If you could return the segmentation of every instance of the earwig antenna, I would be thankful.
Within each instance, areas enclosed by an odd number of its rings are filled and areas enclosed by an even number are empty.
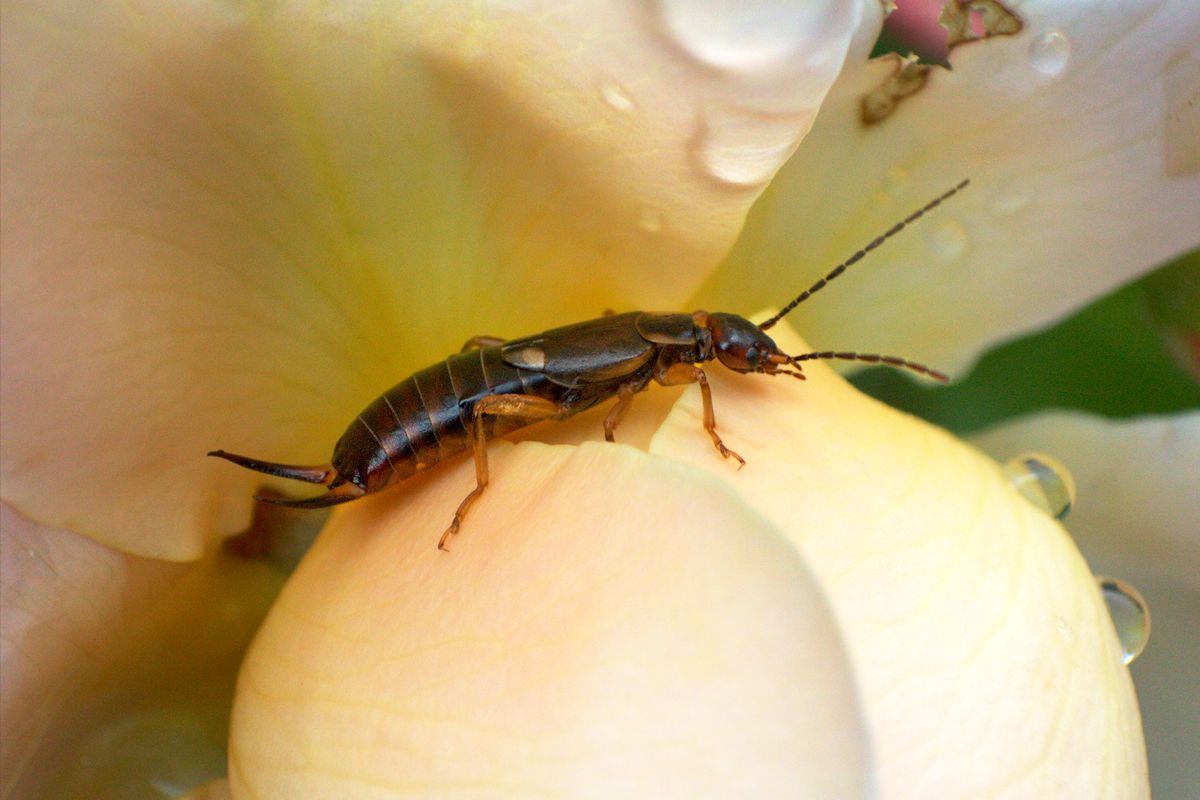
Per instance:
[[[905,368],[927,376],[942,383],[948,383],[948,376],[941,372],[924,365],[894,356],[887,356],[876,354],[864,354],[849,352],[820,351],[802,354],[790,357],[790,364],[810,360],[847,360],[886,365],[897,368]]]
[[[965,178],[957,185],[909,215],[847,259],[793,300],[778,313],[758,326],[762,330],[768,329],[816,292],[823,288],[827,283],[840,275],[849,267],[861,259],[868,253],[882,245],[885,241],[966,187],[971,180]]]

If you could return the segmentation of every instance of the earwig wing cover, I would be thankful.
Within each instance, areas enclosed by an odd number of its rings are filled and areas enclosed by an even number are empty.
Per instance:
[[[639,334],[636,324],[639,312],[602,317],[554,329],[535,336],[509,342],[502,347],[502,357],[512,366],[541,372],[557,383],[569,386],[606,381],[633,373],[646,364],[653,353],[653,346]]]

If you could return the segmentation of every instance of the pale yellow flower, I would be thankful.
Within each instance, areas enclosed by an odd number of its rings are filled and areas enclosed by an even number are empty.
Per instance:
[[[219,539],[246,526],[258,477],[201,456],[217,446],[288,462],[319,462],[364,403],[404,375],[453,351],[470,334],[518,335],[618,308],[714,307],[744,313],[785,302],[829,266],[963,176],[976,183],[946,214],[897,240],[792,319],[816,345],[886,350],[960,369],[993,341],[1056,317],[1194,242],[1195,154],[1178,140],[1172,82],[1192,67],[1197,15],[1183,2],[1144,8],[1136,25],[1117,12],[1025,4],[1026,34],[972,45],[884,125],[862,128],[855,105],[888,69],[865,61],[881,15],[873,3],[580,3],[187,5],[3,2],[3,495],[5,503],[3,793],[62,787],[75,735],[120,725],[83,701],[112,691],[137,692],[143,742],[155,740],[155,709],[183,707],[199,672],[227,675],[277,580],[270,570],[211,556]],[[446,556],[433,545],[474,476],[467,461],[337,511],[277,601],[241,669],[228,766],[232,797],[529,796],[1145,796],[1145,756],[1133,688],[1090,572],[1062,528],[1017,496],[993,462],[945,434],[873,403],[818,365],[807,383],[712,373],[719,428],[750,463],[739,472],[718,457],[699,425],[696,392],[640,395],[614,446],[600,442],[596,415],[532,432],[534,441],[491,446],[493,482]],[[1029,69],[1030,43],[1057,31],[1072,45],[1056,75]],[[182,791],[212,776],[188,773],[163,784]],[[808,347],[781,325],[779,340],[794,352]]]

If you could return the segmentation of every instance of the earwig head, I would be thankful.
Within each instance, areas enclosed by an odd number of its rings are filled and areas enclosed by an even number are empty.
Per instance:
[[[774,372],[780,360],[770,357],[781,355],[776,343],[755,324],[738,315],[725,313],[706,314],[705,326],[711,334],[714,356],[727,368],[740,373],[761,372]]]

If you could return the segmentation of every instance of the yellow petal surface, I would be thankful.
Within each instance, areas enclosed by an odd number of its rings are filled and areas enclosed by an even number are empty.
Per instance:
[[[791,544],[721,483],[692,468],[602,442],[567,448],[527,442],[490,447],[492,482],[445,554],[434,547],[459,499],[474,485],[471,464],[461,462],[416,484],[339,509],[282,594],[250,651],[241,673],[231,741],[230,780],[235,797],[321,798],[426,796],[499,797],[866,797],[871,770],[850,670],[822,594]]]
[[[4,498],[33,520],[82,532],[133,554],[195,559],[212,539],[245,525],[258,478],[202,457],[217,447],[284,462],[320,463],[347,422],[371,399],[410,372],[446,356],[473,334],[514,336],[597,314],[607,307],[678,307],[731,244],[754,197],[801,138],[838,69],[859,14],[858,7],[825,1],[789,17],[786,3],[766,4],[795,36],[753,70],[723,63],[720,31],[676,5],[557,3],[541,9],[514,4],[290,2],[278,4],[12,2],[3,8],[3,308]]]
[[[1103,5],[1036,0],[1013,5],[1025,25],[1020,33],[962,45],[950,54],[953,71],[934,69],[924,86],[877,125],[862,124],[861,101],[898,69],[894,59],[867,61],[878,32],[878,7],[868,16],[812,131],[754,208],[732,253],[700,295],[699,305],[745,312],[768,305],[781,306],[848,256],[964,177],[972,180],[969,189],[870,256],[792,315],[818,348],[891,351],[957,373],[994,344],[1056,320],[1198,244],[1200,204],[1200,128],[1195,87],[1200,84],[1200,4],[1182,0]]]
[[[1090,571],[1062,526],[1021,498],[1005,481],[999,465],[945,433],[864,397],[823,365],[814,365],[805,384],[787,378],[743,377],[712,369],[718,432],[749,462],[740,472],[721,459],[699,427],[699,394],[689,389],[651,443],[651,452],[711,469],[784,531],[804,555],[829,599],[850,653],[872,739],[881,797],[1147,797],[1145,753],[1134,691],[1111,622]],[[804,352],[808,347],[785,329],[771,330],[787,352]]]

